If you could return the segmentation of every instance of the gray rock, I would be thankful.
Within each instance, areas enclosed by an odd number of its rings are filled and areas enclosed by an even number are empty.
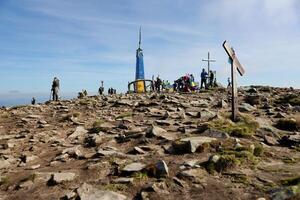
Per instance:
[[[256,108],[247,103],[243,103],[238,106],[240,107],[238,107],[240,112],[251,112],[255,110]]]
[[[82,126],[78,126],[74,132],[70,135],[69,134],[68,138],[73,139],[74,139],[84,136],[88,131]]]
[[[168,167],[165,161],[164,160],[160,160],[155,164],[157,175],[157,176],[161,177],[165,177],[169,176],[169,172]]]
[[[128,173],[134,172],[138,172],[144,169],[146,166],[145,164],[136,162],[137,163],[132,163],[128,165],[127,165],[121,170],[124,172],[130,172]]]
[[[52,174],[50,179],[49,181],[55,184],[60,184],[60,183],[74,180],[76,178],[76,174],[71,172],[63,172],[59,173],[56,173]]]
[[[179,172],[177,176],[183,178],[185,178],[192,181],[198,181],[196,180],[203,178],[206,174],[207,176],[207,172],[204,170],[200,168],[196,168],[198,169],[190,169]]]
[[[277,145],[279,144],[277,140],[278,139],[276,139],[273,137],[266,135],[264,137],[264,142],[267,144],[272,146]]]
[[[6,160],[2,159],[0,161],[0,169],[4,169],[9,167],[10,166],[10,162]]]
[[[96,188],[88,184],[85,183],[77,189],[77,193],[80,200],[126,200],[127,198],[126,196],[115,192],[103,190],[96,189]]]
[[[62,151],[62,154],[67,154],[71,157],[76,158],[82,158],[84,157],[81,151],[81,146],[79,145],[77,146],[65,149]]]
[[[130,178],[123,177],[115,179],[111,182],[115,183],[120,184],[126,184],[133,183],[134,179],[135,178]]]
[[[230,137],[228,133],[213,129],[208,129],[203,133],[202,132],[201,136],[204,136],[216,138],[221,138],[225,139],[230,138]]]
[[[151,128],[148,129],[146,135],[148,137],[157,137],[165,139],[171,141],[175,140],[177,138],[175,134],[169,133],[164,129],[157,126],[152,125]]]
[[[187,142],[188,146],[189,149],[188,149],[190,153],[194,153],[197,149],[198,147],[204,143],[209,143],[216,140],[215,138],[208,137],[202,136],[204,137],[201,136],[197,137],[192,137],[184,138],[179,141],[183,142]]]

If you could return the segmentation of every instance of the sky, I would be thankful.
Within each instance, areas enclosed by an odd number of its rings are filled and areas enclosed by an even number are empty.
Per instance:
[[[138,30],[142,25],[142,46],[144,53],[145,72],[146,78],[150,78],[154,75],[172,81],[185,74],[192,73],[199,81],[201,69],[208,64],[201,60],[206,58],[208,50],[216,62],[211,64],[211,68],[217,71],[217,79],[224,85],[230,75],[230,67],[227,56],[221,45],[225,39],[235,50],[238,57],[246,72],[243,77],[238,77],[238,85],[256,85],[289,86],[300,88],[300,61],[299,57],[300,39],[300,0],[150,0],[27,0],[0,0],[0,67],[1,71],[0,88],[0,98],[12,98],[24,94],[49,96],[52,80],[56,76],[60,79],[62,96],[75,95],[84,88],[91,93],[95,93],[98,89],[102,79],[106,88],[113,87],[120,92],[126,92],[128,82],[134,80],[135,72],[135,52],[138,46]]]

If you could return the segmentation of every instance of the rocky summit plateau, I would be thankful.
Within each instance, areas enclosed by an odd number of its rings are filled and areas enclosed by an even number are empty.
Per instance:
[[[95,96],[29,106],[18,106],[0,109],[0,199],[14,200],[21,199],[74,199],[89,200],[93,199],[112,200],[139,199],[145,200],[172,199],[255,199],[259,200],[268,199],[280,200],[287,199],[300,199],[300,91],[292,88],[276,88],[263,86],[239,87],[239,113],[237,123],[230,120],[231,107],[229,92],[224,88],[218,88],[199,93],[180,94],[176,93],[129,94],[105,96]]]

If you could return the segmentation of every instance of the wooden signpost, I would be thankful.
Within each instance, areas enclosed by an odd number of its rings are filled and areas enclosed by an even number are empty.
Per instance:
[[[238,96],[237,91],[236,74],[236,70],[238,71],[241,76],[243,76],[245,72],[244,68],[242,66],[236,56],[235,53],[234,49],[225,41],[224,40],[223,47],[228,55],[230,60],[231,66],[231,77],[232,95],[232,120],[235,121],[237,120],[238,106]]]

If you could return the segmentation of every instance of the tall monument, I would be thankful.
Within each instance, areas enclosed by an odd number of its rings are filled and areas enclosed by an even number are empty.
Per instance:
[[[140,26],[139,35],[139,45],[137,50],[136,51],[136,73],[135,80],[143,80],[145,79],[144,74],[144,69],[143,54],[143,50],[141,48],[141,28]]]

